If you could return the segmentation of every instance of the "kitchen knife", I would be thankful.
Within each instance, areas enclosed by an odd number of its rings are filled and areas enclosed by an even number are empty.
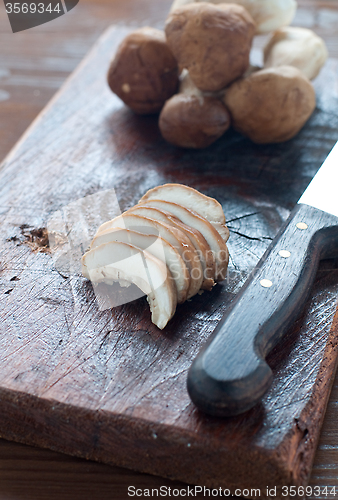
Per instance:
[[[279,342],[290,326],[298,317],[307,298],[321,259],[338,256],[338,141],[333,149],[264,255],[214,332],[194,361],[188,373],[187,387],[191,400],[203,411],[214,416],[233,416],[248,410],[258,403],[272,383],[272,372],[265,359],[273,347]]]

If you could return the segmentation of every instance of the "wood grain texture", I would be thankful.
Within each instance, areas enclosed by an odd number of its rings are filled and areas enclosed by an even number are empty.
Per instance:
[[[104,27],[113,22],[136,26],[149,24],[160,27],[170,2],[150,2],[114,1],[89,1],[81,0],[76,18],[70,14],[59,19],[57,27],[53,23],[13,37],[8,28],[1,8],[0,13],[1,28],[0,32],[1,42],[0,59],[1,63],[0,88],[9,94],[9,98],[0,102],[0,156],[3,157],[37,113],[49,99],[66,76],[75,66]],[[1,471],[0,476],[0,498],[58,498],[83,498],[84,490],[89,498],[127,498],[127,485],[137,482],[142,486],[147,486],[172,483],[163,479],[159,480],[153,476],[139,475],[125,470],[70,458],[51,451],[44,451],[0,440]],[[337,382],[335,382],[324,424],[311,478],[311,485],[338,485],[337,435],[336,431],[337,391]],[[337,44],[336,1],[302,0],[294,24],[313,28],[326,39],[332,56],[338,56]],[[333,300],[336,292],[334,288],[337,271],[334,263],[329,262],[323,265],[317,279],[319,288],[327,290],[321,297],[322,302]],[[251,238],[265,238],[261,217],[251,217],[234,222],[233,234],[248,232]],[[253,240],[244,239],[234,242],[234,248],[243,250],[247,259],[254,258],[247,244]],[[320,323],[325,308],[313,308]],[[250,221],[254,222],[258,235],[257,237]],[[324,151],[318,155],[318,162],[323,158]],[[318,292],[316,287],[313,292],[314,300]],[[264,217],[269,217],[269,211],[267,207]],[[328,305],[327,309],[329,317],[332,311]],[[55,80],[50,86],[50,77]],[[332,75],[337,72],[333,68]]]
[[[267,482],[274,485],[305,483],[308,478],[336,362],[335,328],[331,328],[336,308],[337,280],[324,288],[318,283],[304,317],[294,327],[287,342],[275,349],[268,360],[275,374],[272,387],[261,405],[244,415],[228,420],[205,417],[191,403],[186,391],[186,374],[192,360],[217,323],[335,141],[337,119],[331,111],[337,100],[331,89],[322,85],[329,79],[335,82],[334,62],[330,63],[317,83],[320,98],[317,111],[305,129],[294,141],[276,146],[255,146],[232,131],[212,147],[200,152],[179,150],[164,143],[157,129],[156,117],[136,117],[111,95],[104,81],[111,53],[126,29],[114,29],[108,33],[5,161],[1,169],[1,282],[3,294],[1,317],[4,347],[1,358],[1,401],[0,428],[3,437],[193,483],[199,482],[212,487],[265,487]],[[114,188],[123,210],[134,204],[149,187],[168,181],[185,182],[222,201],[232,234],[229,247],[232,259],[228,281],[180,307],[164,333],[151,324],[144,299],[103,313],[98,310],[91,285],[78,275],[67,276],[57,272],[52,257],[46,249],[42,231],[52,214],[71,202],[102,190]],[[33,251],[32,242],[45,251]]]

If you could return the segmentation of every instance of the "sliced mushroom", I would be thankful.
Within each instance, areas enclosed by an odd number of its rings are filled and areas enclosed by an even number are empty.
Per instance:
[[[141,202],[146,206],[152,206],[170,213],[177,217],[185,224],[198,230],[204,237],[213,253],[216,263],[216,269],[215,278],[217,282],[225,279],[228,265],[229,255],[227,247],[225,242],[219,233],[209,221],[197,213],[182,206],[176,203],[155,199],[151,199]]]
[[[91,243],[91,249],[95,248],[105,243],[114,242],[119,242],[128,243],[148,252],[166,264],[175,282],[177,290],[177,299],[178,303],[182,303],[186,300],[190,284],[190,275],[186,265],[176,248],[175,248],[167,241],[159,236],[147,234],[127,229],[113,228],[98,234]]]
[[[161,185],[149,190],[140,200],[139,203],[142,203],[147,200],[156,199],[176,203],[197,213],[213,224],[221,226],[225,226],[225,216],[222,207],[218,201],[201,193],[193,188],[180,184],[169,183],[167,184]],[[227,228],[224,228],[224,236],[222,235],[223,239],[227,241],[229,234]]]
[[[146,234],[155,234],[160,236],[166,240],[177,249],[187,266],[191,279],[187,298],[191,298],[200,290],[203,280],[203,270],[197,252],[187,236],[181,230],[166,223],[135,214],[125,213],[112,220],[107,222],[100,226],[97,234],[114,227],[133,229]]]
[[[152,321],[158,328],[163,329],[175,313],[177,301],[177,296],[175,284],[166,265],[161,261],[149,253],[129,244],[120,242],[111,242],[99,246],[86,253],[82,258],[83,274],[90,279],[93,283],[105,282],[109,284],[113,281],[118,281],[122,280],[128,282],[133,283],[141,289],[147,296],[152,316]]]
[[[208,244],[202,234],[197,230],[185,224],[176,217],[171,214],[160,209],[140,204],[138,204],[127,211],[158,220],[174,226],[183,231],[194,246],[201,263],[203,272],[203,281],[200,288],[210,291],[214,285],[215,269],[215,260]]]

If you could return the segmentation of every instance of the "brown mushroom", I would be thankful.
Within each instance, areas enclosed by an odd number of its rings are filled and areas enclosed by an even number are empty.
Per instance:
[[[247,78],[243,78],[233,83],[226,91],[224,101],[231,114],[233,127],[239,132],[248,137],[255,143],[276,143],[289,140],[297,134],[314,111],[316,103],[315,92],[311,82],[296,68],[289,66],[282,66],[275,68],[270,68],[255,72]]]
[[[178,83],[178,72],[177,63],[171,51],[167,45],[164,32],[153,28],[146,27],[135,31],[126,37],[120,45],[108,73],[108,83],[112,91],[120,97],[125,104],[138,114],[158,113],[166,101],[177,91]]]
[[[167,101],[160,114],[159,123],[160,130],[165,140],[179,147],[192,148],[203,148],[209,146],[225,133],[230,125],[230,115],[226,108],[220,100],[214,97],[191,95],[182,93],[174,96]]]
[[[186,68],[189,72],[191,79],[200,90],[207,91],[217,91],[222,89],[239,77],[246,71],[249,65],[249,54],[255,30],[255,24],[249,13],[241,6],[233,4],[223,4],[217,5],[204,2],[200,3],[193,3],[174,10],[168,17],[165,28],[168,44],[178,62],[180,71]]]
[[[246,8],[256,23],[256,34],[262,34],[269,33],[281,27],[289,25],[293,19],[297,8],[297,2],[294,0],[209,0],[210,2],[215,4],[226,3],[235,3],[241,5]],[[170,11],[172,11],[184,5],[195,2],[199,2],[201,0],[174,0]]]

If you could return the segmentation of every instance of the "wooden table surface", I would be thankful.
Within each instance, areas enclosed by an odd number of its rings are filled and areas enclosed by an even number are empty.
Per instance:
[[[0,161],[4,157],[82,58],[105,28],[112,24],[134,26],[147,25],[162,28],[171,0],[80,0],[79,5],[68,14],[42,26],[12,35],[3,3],[0,3]],[[66,456],[61,454],[0,440],[0,500],[62,500],[121,499],[127,498],[127,485],[134,485],[141,488],[155,488],[161,485],[174,486],[178,484],[164,479]],[[338,379],[337,375],[331,396],[311,477],[311,485],[335,485],[338,492]],[[338,58],[338,0],[300,0],[294,25],[312,28],[325,39],[331,57]],[[256,40],[257,47],[264,43],[264,36]]]

